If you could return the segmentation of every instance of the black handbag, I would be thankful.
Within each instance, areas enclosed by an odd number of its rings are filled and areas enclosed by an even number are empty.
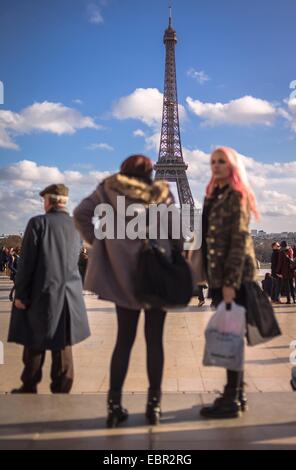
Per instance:
[[[147,238],[144,242],[139,255],[138,263],[134,285],[135,285],[135,295],[138,301],[146,308],[183,307],[189,303],[193,293],[193,282],[190,268],[187,262],[178,249],[173,246],[171,256],[169,258],[164,251],[158,244],[156,240],[148,240]]]
[[[277,336],[281,335],[281,331],[277,322],[273,308],[267,295],[256,282],[248,282],[244,284],[246,297],[246,302],[247,338],[248,344],[253,346],[270,340]]]

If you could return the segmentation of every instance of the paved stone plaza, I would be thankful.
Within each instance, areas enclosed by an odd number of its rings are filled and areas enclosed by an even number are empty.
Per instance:
[[[246,380],[251,410],[241,418],[236,420],[204,421],[199,416],[199,406],[213,401],[216,390],[221,390],[225,380],[225,372],[217,368],[206,368],[202,366],[202,356],[204,344],[204,330],[212,311],[208,305],[199,310],[195,297],[188,308],[168,313],[165,332],[165,368],[163,386],[163,420],[161,425],[154,429],[145,425],[143,413],[146,398],[147,382],[145,367],[145,346],[143,332],[143,317],[141,320],[124,389],[125,393],[124,402],[132,415],[126,426],[113,430],[105,430],[106,396],[110,358],[116,335],[116,325],[113,304],[97,300],[95,296],[85,295],[92,335],[89,339],[74,348],[75,371],[76,379],[70,396],[49,396],[49,353],[44,368],[44,377],[37,396],[12,396],[7,394],[12,388],[20,385],[19,377],[21,372],[21,347],[11,344],[5,344],[9,319],[10,304],[7,299],[10,282],[6,278],[0,277],[0,340],[4,342],[5,364],[0,366],[0,448],[60,449],[64,448],[111,449],[183,449],[254,448],[258,449],[283,448],[296,448],[296,395],[290,389],[291,366],[289,362],[290,342],[296,338],[296,309],[294,305],[280,305],[276,307],[277,317],[284,335],[263,345],[246,349]]]

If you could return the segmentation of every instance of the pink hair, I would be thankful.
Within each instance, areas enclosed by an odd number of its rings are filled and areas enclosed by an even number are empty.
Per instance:
[[[230,185],[234,190],[239,192],[242,196],[242,203],[244,207],[249,207],[250,211],[255,215],[256,219],[259,219],[259,212],[257,206],[256,198],[249,184],[246,172],[245,167],[241,158],[234,149],[226,147],[217,148],[212,154],[211,157],[217,152],[222,153],[225,157],[228,165],[231,171],[229,182]],[[206,196],[211,197],[215,188],[217,185],[216,177],[212,176],[210,181],[207,186],[206,191]]]

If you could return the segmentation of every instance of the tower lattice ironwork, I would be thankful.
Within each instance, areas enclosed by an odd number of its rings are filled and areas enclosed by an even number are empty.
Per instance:
[[[164,42],[166,50],[165,75],[164,87],[163,108],[161,135],[158,162],[154,165],[155,175],[155,179],[164,179],[171,182],[176,182],[180,205],[185,204],[189,204],[192,209],[194,208],[194,202],[188,181],[186,172],[188,165],[184,162],[181,143],[178,106],[175,55],[175,48],[177,41],[176,32],[172,27],[172,22],[171,9],[170,7],[169,25],[164,34]]]

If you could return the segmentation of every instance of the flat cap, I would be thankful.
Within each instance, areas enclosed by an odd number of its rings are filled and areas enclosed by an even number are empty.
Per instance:
[[[62,183],[60,184],[53,184],[48,186],[39,193],[41,197],[44,197],[45,194],[52,194],[60,196],[68,196],[69,192],[69,188],[63,184]]]

